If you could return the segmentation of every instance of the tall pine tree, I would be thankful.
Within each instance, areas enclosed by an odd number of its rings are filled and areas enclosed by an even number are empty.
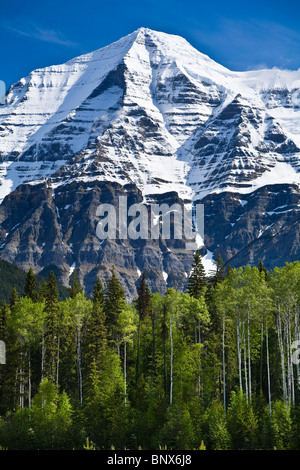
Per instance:
[[[80,283],[79,276],[77,270],[75,269],[71,277],[70,298],[75,298],[78,293],[82,293],[83,292],[83,288]]]
[[[13,309],[15,305],[19,300],[19,296],[17,291],[16,288],[13,288],[10,299],[10,304],[9,302],[10,309]]]
[[[98,371],[107,349],[107,337],[106,318],[104,308],[104,292],[101,281],[98,277],[93,290],[92,299],[93,305],[91,314],[86,321],[84,344],[85,354],[85,359],[88,370],[90,371],[91,365],[93,362]]]
[[[217,260],[216,266],[216,270],[211,282],[211,283],[214,287],[218,284],[223,282],[226,276],[226,272],[224,267],[224,263],[220,253],[219,254]]]
[[[192,270],[188,280],[187,289],[187,293],[193,297],[199,299],[203,295],[204,295],[207,284],[205,269],[202,262],[201,257],[199,250],[197,250],[194,257],[194,261],[192,265]]]
[[[114,265],[111,272],[112,273],[111,278],[108,280],[105,291],[105,303],[104,303],[106,319],[106,323],[108,334],[108,338],[113,344],[117,343],[119,339],[118,322],[119,316],[125,304],[125,293],[115,273]]]
[[[53,271],[51,271],[45,287],[45,322],[44,345],[45,356],[43,365],[44,367],[43,374],[48,378],[54,382],[57,380],[57,375],[59,343],[59,321],[58,292],[56,278]]]
[[[141,325],[146,316],[148,312],[149,307],[151,298],[151,294],[149,286],[147,282],[146,283],[146,278],[145,273],[142,273],[141,279],[140,283],[138,287],[138,296],[136,304],[137,311],[139,318],[138,328],[137,347],[136,371],[136,383],[139,375],[140,349],[140,345]]]
[[[264,273],[265,278],[267,281],[268,271],[264,265],[261,259],[260,258],[258,268],[260,273]]]
[[[36,301],[37,299],[36,288],[36,279],[34,274],[32,268],[30,268],[26,276],[24,288],[24,295],[29,298],[33,301]]]

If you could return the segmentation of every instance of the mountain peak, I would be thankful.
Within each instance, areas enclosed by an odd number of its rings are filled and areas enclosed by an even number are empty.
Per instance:
[[[220,140],[215,135],[217,125],[222,127],[230,148],[236,142],[240,142],[238,152],[243,153],[246,146],[251,155],[243,156],[243,161],[249,159],[255,161],[257,153],[264,147],[263,161],[267,158],[266,147],[271,151],[273,162],[296,151],[299,140],[300,111],[293,103],[293,81],[299,76],[294,72],[281,71],[231,72],[194,48],[182,37],[141,27],[132,33],[105,47],[73,59],[64,64],[38,69],[11,87],[7,97],[7,106],[0,106],[0,156],[3,162],[0,166],[0,200],[22,182],[39,180],[59,173],[60,178],[88,178],[92,167],[97,169],[98,177],[120,182],[135,182],[145,195],[175,189],[184,197],[192,197],[194,185],[200,183],[205,192],[217,186],[207,181],[216,171],[209,162],[210,171],[203,173],[207,161],[212,162],[211,152],[217,152],[222,159],[222,144],[215,148],[211,144]],[[252,110],[263,109],[260,120],[267,119],[267,114],[278,121],[278,137],[270,134],[272,143],[261,145],[267,124],[250,118]],[[239,137],[229,138],[231,116],[237,99],[244,110],[239,119],[247,119],[247,132],[239,131]],[[208,155],[205,148],[199,151],[199,142],[210,142]],[[243,174],[249,182],[249,172],[242,172],[242,162],[239,179],[243,183]],[[293,109],[293,119],[286,120],[287,108]],[[273,77],[273,84],[282,83],[280,90],[271,86]],[[238,179],[231,171],[229,181]],[[71,172],[69,167],[73,161],[77,162]],[[260,168],[269,168],[271,163],[263,164]],[[247,140],[245,147],[240,143]],[[230,117],[222,121],[223,116]]]
[[[295,195],[300,185],[300,113],[298,95],[300,72],[277,71],[232,72],[198,51],[183,38],[143,27],[105,47],[73,59],[66,63],[36,70],[10,88],[6,105],[0,107],[0,256],[25,267],[33,266],[37,272],[53,263],[62,266],[62,278],[67,284],[71,270],[78,267],[87,284],[91,284],[101,267],[106,266],[108,273],[111,262],[120,267],[124,281],[132,293],[139,271],[149,271],[156,289],[162,286],[182,286],[190,269],[188,257],[179,240],[146,244],[99,243],[95,231],[96,209],[101,201],[117,204],[118,195],[127,195],[131,201],[153,204],[185,202],[191,206],[197,201],[205,201],[208,258],[218,250],[227,261],[240,259],[252,262],[264,240],[263,233],[267,231],[269,240],[278,233],[285,238],[286,230],[296,253],[299,248],[297,228],[299,205]],[[248,217],[243,208],[246,203],[252,211]],[[278,252],[288,244],[282,237]],[[266,185],[274,187],[266,199]]]

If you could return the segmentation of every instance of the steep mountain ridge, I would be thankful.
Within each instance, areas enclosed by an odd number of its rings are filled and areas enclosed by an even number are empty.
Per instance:
[[[161,240],[100,242],[96,235],[96,207],[103,201],[117,203],[117,195],[126,195],[134,202],[152,203],[156,202],[205,203],[205,243],[208,261],[211,253],[220,251],[225,260],[235,265],[256,263],[258,258],[264,258],[269,267],[284,260],[281,256],[265,257],[268,250],[261,243],[262,235],[273,222],[261,217],[273,203],[271,186],[275,184],[281,200],[289,193],[288,204],[277,204],[287,207],[285,220],[291,232],[288,238],[292,250],[285,261],[291,261],[298,258],[297,235],[298,207],[294,200],[300,186],[300,99],[300,71],[264,70],[245,72],[232,72],[198,51],[181,37],[141,28],[109,46],[73,59],[63,64],[36,70],[7,90],[6,105],[0,107],[0,210],[0,256],[25,268],[32,266],[38,273],[51,264],[59,264],[62,272],[61,279],[66,285],[74,266],[78,268],[83,281],[89,290],[97,274],[107,275],[112,264],[117,266],[129,295],[134,295],[136,282],[141,271],[147,270],[154,287],[160,290],[167,285],[183,288],[193,254],[184,250],[184,244]],[[231,206],[233,198],[241,208],[250,197],[257,202],[245,216],[246,224],[239,223],[239,210],[224,209],[224,200]],[[272,251],[280,250],[281,229],[272,235]],[[268,188],[268,196],[262,205],[263,188]],[[211,209],[219,218],[212,223]]]

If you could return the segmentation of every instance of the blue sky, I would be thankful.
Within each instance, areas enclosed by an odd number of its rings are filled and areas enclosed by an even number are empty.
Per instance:
[[[250,2],[237,1],[181,0],[79,0],[37,0],[5,2],[1,0],[0,11],[0,39],[1,47],[0,80],[4,81],[7,87],[34,69],[54,64],[62,63],[78,55],[95,50],[117,40],[142,26],[156,30],[183,36],[196,48],[231,70],[242,70],[272,67],[295,69],[300,68],[300,2],[296,0],[275,1],[267,0],[254,0]]]

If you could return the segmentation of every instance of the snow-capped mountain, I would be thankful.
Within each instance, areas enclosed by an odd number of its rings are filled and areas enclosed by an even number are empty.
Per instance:
[[[8,89],[5,106],[0,106],[0,200],[0,219],[2,229],[1,256],[26,268],[31,264],[37,272],[52,264],[64,266],[64,281],[76,265],[87,285],[96,274],[98,265],[109,265],[117,252],[116,263],[128,278],[129,269],[134,282],[141,270],[150,270],[152,264],[161,284],[167,279],[167,273],[177,276],[189,270],[190,255],[165,247],[155,251],[150,242],[144,248],[128,245],[131,260],[127,266],[119,245],[106,243],[101,247],[95,233],[92,211],[99,199],[122,193],[130,194],[137,201],[163,200],[170,193],[183,201],[202,201],[206,203],[206,246],[210,252],[221,251],[226,261],[235,260],[236,264],[256,262],[258,257],[266,259],[267,249],[246,249],[249,243],[261,239],[271,221],[258,221],[256,229],[243,227],[233,236],[242,214],[238,213],[251,196],[261,194],[264,188],[276,185],[276,191],[268,190],[268,195],[290,193],[291,199],[280,214],[294,214],[292,233],[296,234],[300,180],[300,71],[264,70],[245,72],[232,72],[198,51],[183,38],[142,28],[104,48],[71,60],[64,64],[36,70]],[[259,219],[257,211],[276,213],[258,204],[254,219]],[[286,261],[300,257],[296,247]],[[219,220],[211,224],[211,206]],[[239,201],[238,208],[232,209],[232,197]],[[226,211],[220,201],[228,201]],[[83,214],[83,202],[89,210]],[[81,225],[80,236],[75,233]],[[273,257],[270,266],[277,260]]]

